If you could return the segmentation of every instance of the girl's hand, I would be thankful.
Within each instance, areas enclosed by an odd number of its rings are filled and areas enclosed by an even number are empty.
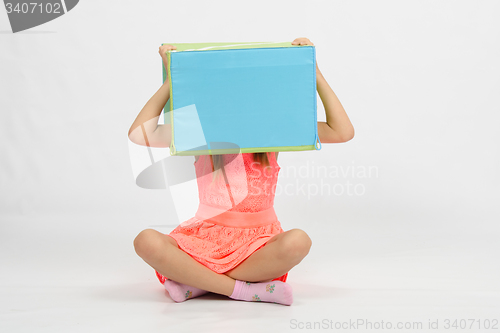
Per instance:
[[[314,46],[314,44],[307,38],[303,37],[301,38],[297,38],[290,44],[295,45],[309,45]],[[317,76],[321,75],[321,73],[319,70],[319,68],[317,62],[316,63],[316,70]]]
[[[290,44],[295,45],[309,45],[314,46],[314,45],[308,38],[302,37],[301,38],[297,38]]]
[[[176,50],[176,46],[175,46],[168,44],[162,44],[159,48],[159,53],[162,58],[165,68],[168,72],[168,64],[167,55],[166,53],[171,50]]]

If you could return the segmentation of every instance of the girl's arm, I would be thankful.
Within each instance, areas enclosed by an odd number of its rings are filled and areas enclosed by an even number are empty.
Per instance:
[[[318,135],[321,143],[339,143],[349,141],[354,137],[354,128],[342,105],[336,95],[333,91],[320,71],[316,62],[317,90],[325,109],[327,122],[318,122]],[[294,45],[314,45],[308,38],[297,38],[291,43]]]
[[[354,128],[340,101],[323,76],[316,63],[317,75],[317,89],[325,110],[327,122],[318,122],[318,134],[319,138],[322,143],[338,143],[350,141],[354,136]]]
[[[139,145],[154,147],[169,147],[171,142],[171,125],[167,124],[163,125],[158,123],[158,119],[170,96],[170,89],[168,75],[167,78],[163,84],[159,89],[149,100],[142,109],[129,130],[128,136],[131,141]],[[176,49],[176,47],[171,45],[163,45],[159,48],[159,52],[162,57],[165,67],[168,70],[166,55],[167,50]]]

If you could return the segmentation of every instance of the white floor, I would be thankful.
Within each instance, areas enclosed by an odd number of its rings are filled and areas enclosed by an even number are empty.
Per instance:
[[[135,219],[124,221],[122,230],[110,230],[106,225],[109,218],[41,218],[15,217],[2,221],[0,237],[0,332],[200,332],[219,332],[224,329],[240,332],[281,332],[303,330],[371,331],[468,332],[492,331],[482,327],[488,324],[499,330],[500,287],[500,246],[494,235],[465,232],[458,228],[452,231],[420,232],[399,228],[379,230],[375,227],[362,229],[338,221],[322,229],[312,226],[307,230],[314,242],[308,257],[290,271],[288,281],[294,289],[294,302],[291,306],[235,301],[220,295],[210,294],[181,303],[173,302],[156,277],[153,270],[135,254],[132,243],[139,230]],[[149,224],[158,230],[166,233],[174,227]],[[429,330],[429,321],[438,327]],[[400,324],[413,326],[397,329]]]

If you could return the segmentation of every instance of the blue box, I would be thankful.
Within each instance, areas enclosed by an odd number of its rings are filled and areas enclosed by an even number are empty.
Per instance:
[[[165,43],[176,46],[176,50],[167,51],[170,88],[170,97],[165,107],[165,122],[170,121],[172,128],[170,155],[201,155],[280,151],[321,150],[321,143],[317,135],[316,74],[315,47],[294,45],[289,42],[256,42],[251,43]],[[163,67],[163,81],[167,80],[165,67]]]

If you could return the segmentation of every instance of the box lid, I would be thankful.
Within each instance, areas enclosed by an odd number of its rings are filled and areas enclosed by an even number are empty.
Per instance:
[[[170,52],[198,51],[213,50],[239,49],[262,48],[290,47],[302,47],[305,45],[293,45],[288,41],[284,42],[225,42],[203,43],[164,43],[161,45],[167,44],[171,45],[176,46],[177,50],[171,50]]]

